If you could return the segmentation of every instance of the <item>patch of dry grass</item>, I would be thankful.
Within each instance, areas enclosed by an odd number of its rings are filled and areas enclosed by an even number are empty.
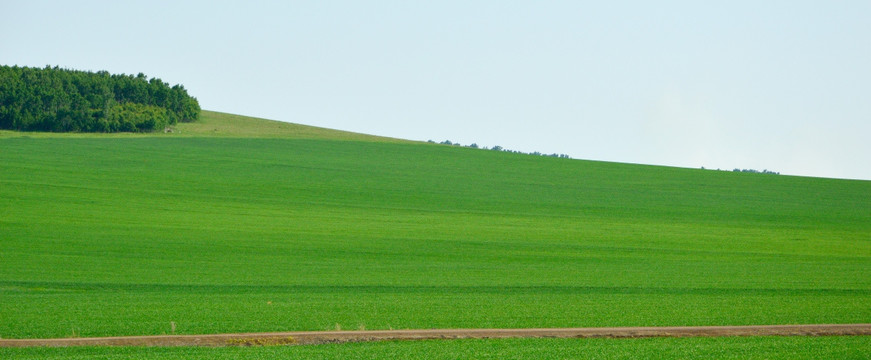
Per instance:
[[[230,346],[267,346],[286,345],[295,344],[296,340],[290,336],[284,337],[252,337],[234,338],[226,340],[226,344]]]
[[[173,136],[244,137],[269,138],[318,139],[389,142],[407,142],[403,140],[323,128],[292,123],[210,111],[202,111],[200,118],[197,122],[189,123],[179,123],[173,127],[173,132],[166,135]]]

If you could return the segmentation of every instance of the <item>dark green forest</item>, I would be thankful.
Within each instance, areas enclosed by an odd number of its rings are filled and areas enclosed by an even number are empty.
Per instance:
[[[178,122],[191,122],[196,120],[201,109],[196,98],[190,96],[182,85],[171,86],[158,78],[148,79],[142,72],[137,75],[111,74],[105,71],[94,72],[65,69],[57,67],[36,68],[12,66],[0,66],[0,129],[61,132],[141,132],[158,131]]]

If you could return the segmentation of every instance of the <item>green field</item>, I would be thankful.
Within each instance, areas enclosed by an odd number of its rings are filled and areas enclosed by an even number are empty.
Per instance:
[[[105,358],[205,359],[395,359],[645,359],[783,359],[787,360],[850,359],[871,359],[871,339],[867,336],[852,337],[754,337],[686,338],[608,339],[524,339],[429,341],[401,341],[299,346],[215,348],[169,347],[132,347],[110,348],[105,347],[0,349],[2,359],[84,359]]]
[[[174,133],[145,135],[53,134],[0,132],[0,338],[23,338],[161,334],[179,334],[344,329],[460,328],[871,323],[871,182],[697,170],[550,158],[404,141],[205,112],[201,123],[179,124]],[[852,340],[825,340],[868,343],[867,336]]]

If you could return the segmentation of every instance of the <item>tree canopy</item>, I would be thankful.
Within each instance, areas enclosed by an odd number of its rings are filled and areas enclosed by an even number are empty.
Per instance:
[[[142,72],[137,75],[111,74],[105,71],[94,72],[73,70],[56,67],[35,68],[12,66],[0,66],[0,129],[63,132],[143,132],[161,130],[178,122],[191,122],[197,119],[201,110],[197,99],[190,96],[182,85],[171,86],[158,78],[148,79]]]

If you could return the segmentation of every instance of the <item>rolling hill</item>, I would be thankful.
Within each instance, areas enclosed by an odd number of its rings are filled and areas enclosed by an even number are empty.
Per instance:
[[[413,142],[204,111],[200,122],[178,124],[170,134],[57,134],[0,132],[0,338],[18,338],[351,329],[543,327],[859,323],[871,322],[871,182],[725,172],[551,158]]]

